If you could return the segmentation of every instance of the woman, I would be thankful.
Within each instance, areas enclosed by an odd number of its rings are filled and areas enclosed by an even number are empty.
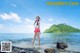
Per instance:
[[[36,35],[38,39],[38,43],[40,47],[40,18],[41,17],[37,16],[35,21],[34,24],[35,25],[34,36],[32,43],[33,46],[36,38]]]

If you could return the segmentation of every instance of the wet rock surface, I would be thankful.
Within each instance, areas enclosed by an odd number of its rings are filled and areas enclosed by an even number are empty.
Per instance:
[[[12,53],[41,53],[33,48],[22,48],[13,46],[13,48]]]

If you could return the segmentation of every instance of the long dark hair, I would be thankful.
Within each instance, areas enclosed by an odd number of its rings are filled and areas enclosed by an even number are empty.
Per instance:
[[[37,20],[35,20],[34,24],[34,26],[36,22],[36,25],[40,25],[37,23],[40,21],[40,17],[39,16],[35,17],[39,19]]]

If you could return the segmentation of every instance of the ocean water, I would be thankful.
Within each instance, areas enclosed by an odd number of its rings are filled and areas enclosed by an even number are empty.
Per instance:
[[[65,33],[61,34],[51,33],[41,33],[40,36],[41,41],[41,45],[49,44],[53,44],[51,45],[56,44],[57,41],[62,41],[68,44],[69,45],[68,49],[71,50],[79,51],[80,49],[80,33]],[[0,42],[3,41],[12,41],[14,43],[24,42],[28,42],[31,43],[34,36],[34,34],[32,33],[0,33]],[[37,38],[35,42],[37,44],[38,43]]]

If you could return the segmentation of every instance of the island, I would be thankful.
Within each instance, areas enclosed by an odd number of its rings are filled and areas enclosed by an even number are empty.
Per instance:
[[[44,33],[67,33],[76,32],[80,32],[80,29],[75,28],[64,23],[60,24],[56,24],[58,25],[54,24],[49,28],[44,31]]]

